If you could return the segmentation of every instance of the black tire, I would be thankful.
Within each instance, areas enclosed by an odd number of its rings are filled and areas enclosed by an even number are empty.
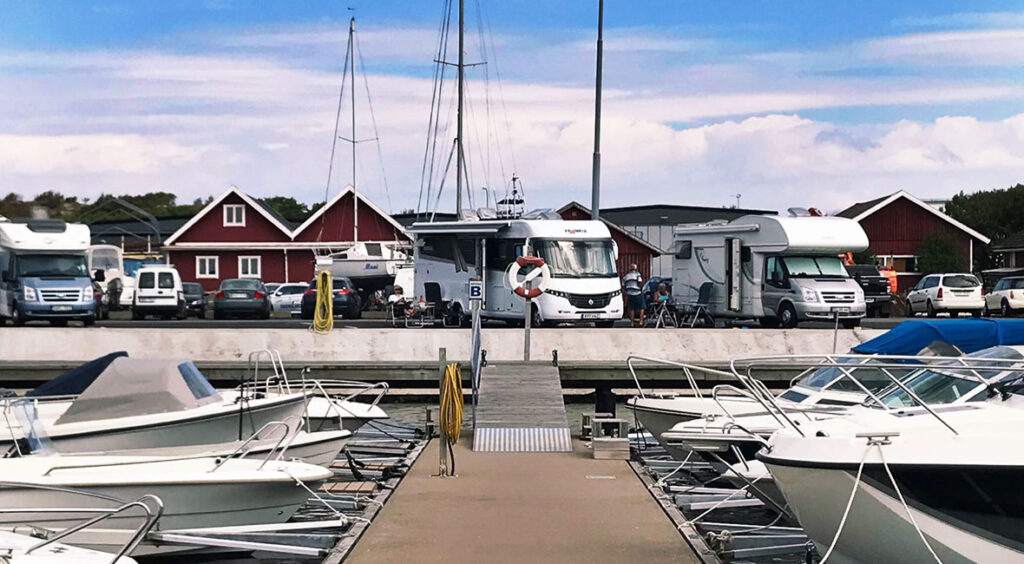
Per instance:
[[[973,310],[971,313],[972,317],[977,318],[978,318],[982,317],[983,311],[984,310]]]
[[[93,327],[96,323],[96,318],[94,317],[83,318],[83,326],[86,327]]]
[[[775,328],[779,326],[778,318],[773,317],[764,317],[759,319],[759,323],[762,328]]]
[[[24,315],[20,313],[18,309],[15,307],[12,313],[12,324],[16,327],[21,327],[25,325],[26,321]]]
[[[797,327],[798,323],[798,319],[796,311],[793,305],[785,301],[779,308],[777,314],[780,327],[789,329]]]
[[[539,309],[535,305],[531,304],[531,327],[546,327],[546,322],[540,317]]]
[[[204,305],[197,313],[197,318],[200,319],[205,319],[206,315],[206,309]]]
[[[931,301],[929,299],[926,304],[926,313],[929,318],[936,318],[937,312],[934,307]]]
[[[1001,303],[1000,312],[1002,317],[1011,317],[1013,314],[1013,310],[1009,305],[1008,301],[1004,299]]]
[[[912,303],[908,300],[907,299],[906,306],[905,317],[911,318],[915,316]]]
[[[131,319],[134,320],[140,320],[144,319],[145,316],[135,308],[133,307],[131,310]]]
[[[68,320],[64,319],[54,319],[49,321],[49,325],[56,327],[66,327],[68,324]]]
[[[356,307],[351,316],[352,319],[361,319],[362,317],[362,308],[360,307]]]
[[[604,320],[595,322],[595,326],[598,328],[613,328],[614,326],[615,320]]]
[[[266,320],[270,318],[271,316],[272,308],[267,308],[266,310],[262,311],[260,315],[260,319]]]
[[[225,317],[224,313],[216,310],[214,310],[214,319],[217,320],[221,320],[225,319]]]
[[[858,327],[860,324],[860,319],[848,319],[844,320],[840,320],[841,326],[846,329],[852,329]]]

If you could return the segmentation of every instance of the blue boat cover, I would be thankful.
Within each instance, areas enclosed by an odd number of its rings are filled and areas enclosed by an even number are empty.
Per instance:
[[[115,358],[128,356],[127,351],[117,351],[85,363],[60,375],[25,394],[26,397],[56,396],[65,395],[77,395],[82,393],[108,366]]]
[[[966,354],[997,345],[1024,345],[1024,320],[986,319],[953,319],[951,320],[912,320],[904,321],[885,333],[853,348],[852,352],[863,354],[904,355],[915,355],[934,341],[941,341],[955,346]]]

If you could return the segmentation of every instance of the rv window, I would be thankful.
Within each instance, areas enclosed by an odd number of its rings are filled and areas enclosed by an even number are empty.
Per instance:
[[[108,270],[112,269],[119,270],[122,268],[119,260],[117,251],[113,249],[106,248],[102,249],[94,249],[91,253],[91,270],[101,269]]]
[[[777,257],[769,257],[766,259],[765,274],[765,279],[774,285],[782,284],[785,278],[785,275],[780,262]]]
[[[677,242],[675,257],[679,259],[687,260],[691,258],[692,254],[692,241],[687,240]]]
[[[0,273],[6,272],[8,270],[9,262],[9,254],[5,252],[0,251]]]
[[[593,240],[534,240],[535,254],[541,257],[549,267],[553,277],[607,278],[617,276],[613,245],[610,239]]]
[[[780,259],[789,277],[796,278],[831,277],[840,277],[845,278],[849,277],[840,259],[835,256],[788,256]]]
[[[487,241],[487,248],[486,265],[488,269],[501,271],[505,270],[516,257],[516,248],[521,251],[524,241],[522,240],[511,240],[493,239]]]
[[[457,245],[463,260],[464,264],[470,267],[476,267],[476,249],[478,244],[477,240],[471,239],[457,239]]]
[[[515,245],[514,252],[514,257],[517,258],[523,256],[524,256],[524,245],[522,244],[517,244],[519,245]]]
[[[18,254],[15,261],[17,276],[28,277],[74,277],[89,276],[84,255],[42,254],[38,255],[24,254]]]
[[[454,261],[453,250],[453,236],[448,236],[441,235],[437,236],[428,236],[423,239],[423,244],[420,251],[421,256],[429,259],[450,261]]]

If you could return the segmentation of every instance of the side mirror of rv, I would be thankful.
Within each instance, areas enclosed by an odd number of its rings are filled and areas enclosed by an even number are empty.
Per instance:
[[[105,271],[102,269],[96,269],[94,273],[94,280],[98,282],[104,282],[105,280]]]

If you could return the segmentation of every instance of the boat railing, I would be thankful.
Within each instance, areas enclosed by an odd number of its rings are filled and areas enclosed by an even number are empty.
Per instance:
[[[292,426],[284,421],[269,421],[262,426],[245,440],[231,453],[226,456],[219,458],[212,469],[207,472],[214,473],[225,464],[228,460],[235,458],[243,458],[248,452],[250,445],[262,439],[258,438],[267,430],[280,428],[284,428],[284,434],[277,439],[277,441],[267,454],[263,461],[257,469],[260,470],[272,459],[278,459],[284,452],[288,445],[294,440],[292,432]],[[281,455],[277,458],[273,458],[280,448]],[[283,449],[282,446],[287,439],[287,444]]]
[[[266,357],[271,366],[272,374],[265,379],[264,384],[264,389],[268,391],[271,389],[271,382],[276,380],[279,393],[286,393],[290,392],[289,384],[281,355],[279,350],[266,348],[249,352],[247,363],[247,374],[246,381],[255,384],[259,382],[260,362],[262,358]]]
[[[756,402],[760,401],[755,396],[755,392],[749,390],[744,390],[730,384],[719,384],[712,388],[712,399],[719,407],[724,415],[730,420],[735,421],[735,417],[725,403],[719,399],[719,395],[723,392],[727,391],[735,394],[743,398],[747,401]],[[776,416],[769,408],[767,411],[770,415]],[[781,420],[779,424],[784,424]],[[731,401],[737,401],[735,398]]]
[[[787,412],[792,411],[782,407],[775,396],[767,392],[767,387],[753,374],[757,369],[769,367],[774,370],[785,368],[803,369],[802,374],[807,374],[807,369],[836,368],[838,375],[819,389],[832,389],[841,381],[849,381],[872,402],[889,412],[893,409],[880,399],[881,390],[871,390],[853,373],[858,369],[870,369],[873,373],[883,375],[887,381],[886,389],[900,389],[915,403],[955,434],[958,432],[926,402],[904,383],[907,377],[921,370],[930,370],[940,372],[955,372],[956,377],[966,378],[990,386],[999,380],[1003,372],[1024,370],[1024,359],[1010,359],[962,356],[952,357],[937,356],[883,355],[868,356],[852,354],[804,354],[737,358],[730,361],[730,368],[736,378],[770,406],[769,410],[786,421],[786,425],[803,435],[802,430],[793,423]],[[991,373],[996,373],[989,377],[984,376]]]
[[[639,379],[636,373],[636,366],[638,362],[642,362],[652,364],[677,367],[681,369],[695,396],[699,399],[703,399],[703,395],[694,376],[694,372],[705,373],[731,379],[735,376],[733,373],[728,372],[693,364],[677,361],[649,357],[637,355],[631,355],[626,359],[627,366],[632,376],[640,398],[646,398],[646,394],[639,382]]]

